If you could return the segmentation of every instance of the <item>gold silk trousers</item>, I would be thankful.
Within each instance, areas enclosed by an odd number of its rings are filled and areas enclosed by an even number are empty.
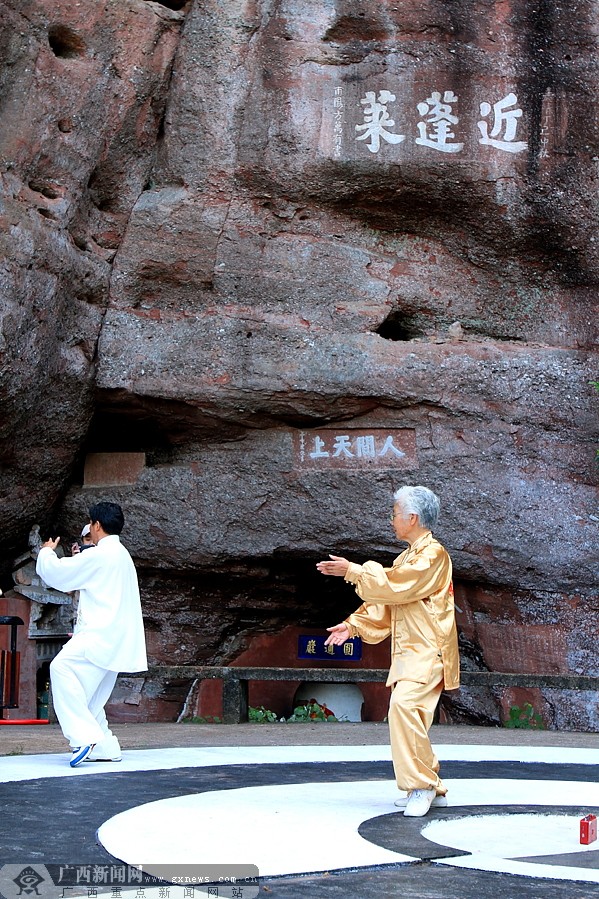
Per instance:
[[[431,681],[426,684],[405,680],[397,681],[391,695],[388,718],[393,765],[398,788],[407,792],[417,789],[435,789],[437,794],[445,794],[447,791],[438,774],[440,766],[429,739],[428,732],[432,723],[435,709],[443,689],[442,663],[439,659],[433,670]]]

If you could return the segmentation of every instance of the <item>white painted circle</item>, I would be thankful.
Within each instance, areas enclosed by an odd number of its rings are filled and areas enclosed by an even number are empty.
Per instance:
[[[597,845],[580,845],[580,817],[572,815],[516,814],[504,815],[474,815],[468,817],[430,822],[422,829],[422,835],[431,841],[441,845],[474,853],[487,853],[503,858],[525,858],[533,856],[549,856],[586,851],[597,851]]]
[[[279,784],[207,792],[162,800],[131,809],[106,821],[98,831],[99,840],[110,854],[129,864],[203,864],[248,863],[256,866],[264,877],[415,861],[413,857],[385,849],[359,836],[359,825],[375,817],[400,812],[392,805],[398,791],[391,781],[351,781],[334,783]],[[465,808],[464,831],[450,827],[441,837],[424,834],[430,839],[474,854],[440,860],[433,863],[564,880],[578,880],[599,883],[599,870],[577,867],[512,860],[513,840],[498,845],[496,838],[499,828],[510,832],[512,820],[523,820],[518,833],[518,854],[521,858],[577,851],[581,846],[563,838],[564,830],[548,835],[553,823],[547,820],[545,835],[552,843],[539,841],[526,819],[543,820],[541,815],[509,815],[509,805],[599,806],[599,783],[476,779],[447,779],[449,806]],[[475,808],[479,806],[506,806],[506,815],[476,816]],[[568,819],[573,827],[574,816],[550,815],[549,819]],[[484,847],[476,838],[484,833]],[[472,809],[472,819],[466,815],[466,809]]]

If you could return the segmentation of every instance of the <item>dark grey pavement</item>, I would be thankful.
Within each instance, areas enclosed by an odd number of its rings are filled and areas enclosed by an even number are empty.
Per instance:
[[[393,779],[391,763],[381,761],[238,765],[97,774],[91,777],[43,778],[1,784],[2,836],[0,863],[106,864],[117,861],[96,841],[97,827],[118,812],[164,798],[251,786],[343,781],[348,783],[347,800],[351,804],[351,781]],[[300,897],[319,899],[406,897],[410,899],[546,899],[591,899],[599,894],[599,884],[494,873],[433,864],[436,857],[456,858],[464,853],[425,841],[420,834],[421,819],[407,819],[396,813],[367,820],[358,831],[365,840],[421,858],[419,862],[311,874],[309,859],[303,860],[306,875],[262,878],[259,896],[281,899]],[[114,728],[125,750],[182,747],[327,745],[373,746],[387,744],[386,724],[318,724],[198,725],[169,724],[121,725]],[[476,746],[557,747],[599,751],[599,735],[438,726],[432,730],[433,743]],[[543,764],[513,761],[444,761],[442,774],[447,778],[501,778],[547,781],[548,792],[556,781],[594,781],[599,771],[598,765]],[[7,756],[63,752],[67,749],[57,726],[8,726],[0,726],[0,753]],[[461,809],[434,809],[430,814],[442,820],[465,812]],[[599,852],[586,854],[583,864],[599,867]],[[509,814],[519,814],[523,809],[502,807],[509,828]],[[493,814],[497,809],[477,806],[476,815]],[[536,807],[535,814],[548,813],[544,807]],[[589,809],[567,809],[581,815]],[[552,863],[565,864],[559,856]]]

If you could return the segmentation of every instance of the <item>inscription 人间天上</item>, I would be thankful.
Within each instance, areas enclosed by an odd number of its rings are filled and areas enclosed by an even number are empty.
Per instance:
[[[361,469],[370,468],[389,469],[417,467],[415,433],[414,429],[379,429],[322,428],[314,431],[299,431],[294,433],[294,453],[296,462],[300,467],[324,470],[331,469]]]

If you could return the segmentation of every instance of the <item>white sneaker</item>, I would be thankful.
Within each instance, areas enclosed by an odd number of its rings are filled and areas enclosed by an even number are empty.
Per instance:
[[[89,744],[79,747],[73,747],[72,752],[71,759],[69,763],[72,768],[78,767],[80,764],[88,759],[94,748],[95,744]]]
[[[413,790],[410,794],[404,812],[404,816],[415,817],[421,817],[427,814],[436,796],[436,792],[434,788],[426,789]]]
[[[120,745],[118,739],[113,735],[96,744],[91,753],[87,756],[87,760],[92,761],[107,761],[116,762],[122,760],[122,754]]]
[[[440,807],[447,807],[448,805],[447,797],[442,794],[436,794],[431,803],[431,808]],[[411,793],[406,796],[398,798],[394,803],[394,805],[400,808],[404,808],[407,806]]]

